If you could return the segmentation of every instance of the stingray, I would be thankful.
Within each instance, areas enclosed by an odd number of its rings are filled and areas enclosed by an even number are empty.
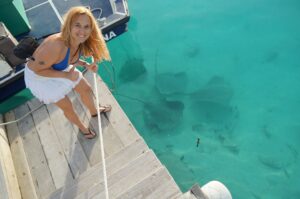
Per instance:
[[[265,54],[262,60],[262,63],[271,63],[276,61],[277,60],[278,60],[280,54],[277,52],[271,51],[273,52],[269,52]]]
[[[179,73],[172,74],[174,73],[169,73],[157,74],[156,77],[156,87],[160,93],[160,94],[167,95],[173,94],[184,93],[186,89],[187,81],[187,76],[185,72],[179,72]]]
[[[183,113],[184,105],[182,102],[178,101],[172,101],[160,100],[156,102],[145,103],[144,106],[143,117],[146,124],[151,130],[160,131],[171,130],[177,127],[181,122],[182,117]]]
[[[201,88],[190,94],[190,97],[195,101],[204,101],[216,103],[221,104],[228,104],[230,101],[233,95],[233,91],[229,84],[222,77],[218,76],[213,76],[203,88]]]
[[[146,73],[146,69],[144,65],[144,60],[140,58],[128,58],[124,64],[123,64],[119,73],[119,77],[121,81],[125,82],[129,82],[133,81],[137,79],[141,76]]]
[[[153,96],[149,100],[141,99],[134,97],[124,96],[130,99],[134,100],[142,104],[143,104],[142,116],[146,126],[153,132],[159,132],[163,131],[172,130],[176,131],[175,128],[179,126],[181,122],[183,114],[184,106],[183,102],[176,100],[167,100],[156,90],[158,89],[153,89],[150,96]]]
[[[160,75],[157,68],[158,64],[158,55],[159,53],[157,49],[155,56],[155,61],[154,65],[155,71],[155,86],[161,95],[165,95],[176,94],[184,93],[186,88],[188,78],[185,72],[171,73],[161,73]]]
[[[237,108],[231,106],[230,103],[233,95],[233,91],[229,84],[223,78],[218,76],[214,76],[208,81],[206,85],[194,92],[189,95],[191,100],[191,112],[194,113],[194,118],[196,118],[198,123],[204,122],[205,123],[212,124],[223,125],[222,129],[225,131],[231,132],[238,117],[238,112]]]
[[[227,138],[223,135],[221,133],[218,137],[220,142],[221,142],[222,146],[230,152],[235,155],[238,155],[240,151],[240,150],[239,146],[235,143],[234,143],[232,139]]]
[[[194,47],[189,47],[185,52],[185,56],[189,58],[195,58],[200,54],[200,50],[198,46],[192,46]]]
[[[258,158],[259,162],[264,165],[270,169],[275,170],[281,170],[285,168],[285,165],[283,161],[279,160],[279,158],[271,156],[265,156],[259,155]]]

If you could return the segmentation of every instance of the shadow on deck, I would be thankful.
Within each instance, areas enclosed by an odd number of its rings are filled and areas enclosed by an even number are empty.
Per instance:
[[[53,105],[42,105],[36,98],[5,114],[4,121],[11,121],[19,118],[28,112],[40,106],[40,108],[19,122],[6,126],[6,133],[10,147],[10,151],[20,191],[20,197],[27,199],[43,198],[62,199],[105,198],[104,185],[102,174],[102,169],[99,136],[92,140],[84,138],[77,127],[71,124],[64,116],[61,110]],[[99,77],[98,82],[100,92],[99,97],[101,104],[112,104],[112,111],[101,115],[108,182],[108,189],[110,198],[130,199],[135,198],[149,198],[160,199],[181,197],[182,193],[166,169],[144,142],[108,89],[103,81]],[[77,93],[72,92],[68,95],[72,101],[77,112],[84,123],[88,124],[98,132],[97,119],[92,119],[87,110],[82,104]],[[88,72],[84,75],[93,86],[93,75]]]

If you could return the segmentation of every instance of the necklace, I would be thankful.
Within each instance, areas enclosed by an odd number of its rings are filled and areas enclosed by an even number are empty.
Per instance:
[[[80,47],[80,44],[73,55],[71,55],[70,62],[71,64],[75,64],[78,60],[79,58],[74,62],[72,63],[71,63],[77,53]]]

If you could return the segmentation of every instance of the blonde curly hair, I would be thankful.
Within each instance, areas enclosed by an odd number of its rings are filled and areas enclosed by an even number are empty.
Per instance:
[[[71,27],[74,20],[77,16],[81,15],[85,15],[89,17],[91,24],[91,33],[89,37],[85,42],[80,45],[80,50],[83,56],[93,56],[94,60],[97,62],[104,60],[110,60],[111,58],[104,39],[100,29],[99,28],[97,22],[94,17],[90,10],[88,8],[81,6],[77,6],[79,7],[73,7],[65,14],[64,18],[64,22],[62,26],[61,31],[62,38],[66,45],[69,47],[71,46],[70,41],[71,43]]]

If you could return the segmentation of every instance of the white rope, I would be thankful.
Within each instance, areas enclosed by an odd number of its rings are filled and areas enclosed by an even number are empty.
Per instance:
[[[105,192],[106,199],[109,199],[108,190],[107,180],[106,169],[105,159],[104,152],[103,138],[102,133],[101,118],[100,114],[100,110],[101,109],[97,108],[97,113],[98,117],[97,116],[98,121],[99,135],[101,151],[102,164],[103,170],[103,176],[104,180]],[[95,71],[94,76],[94,82],[96,98],[96,108],[100,103],[99,104],[99,99],[97,83],[97,76]]]
[[[42,107],[44,104],[41,104],[41,105],[33,110],[30,111],[18,119],[16,120],[11,121],[4,123],[0,123],[0,126],[4,126],[10,124],[18,122],[26,117],[30,114]]]

